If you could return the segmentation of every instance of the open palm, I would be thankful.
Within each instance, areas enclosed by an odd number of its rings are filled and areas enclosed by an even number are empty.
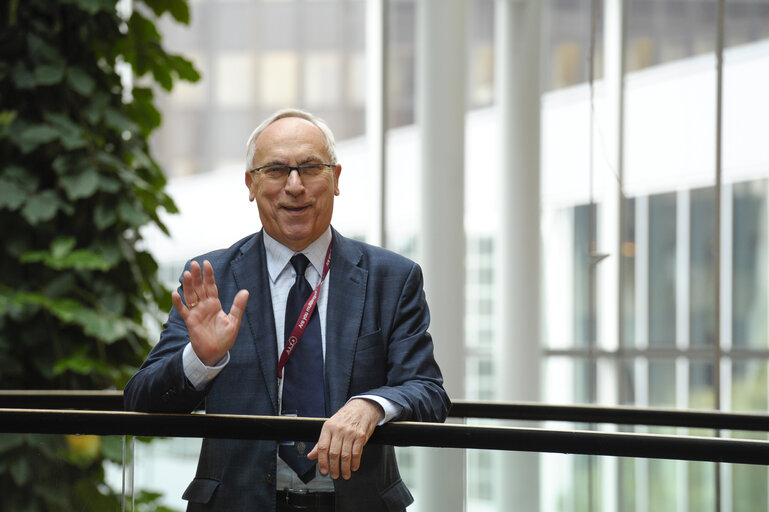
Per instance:
[[[235,342],[248,298],[248,292],[242,289],[236,294],[229,314],[224,312],[219,299],[212,266],[206,259],[203,263],[203,269],[195,260],[191,263],[190,270],[184,272],[182,282],[184,302],[178,292],[173,292],[172,296],[173,306],[186,323],[192,347],[200,360],[207,366],[212,366],[222,359]]]

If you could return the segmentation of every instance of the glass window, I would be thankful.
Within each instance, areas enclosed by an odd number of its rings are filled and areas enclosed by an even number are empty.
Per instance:
[[[305,101],[310,108],[320,108],[332,106],[340,101],[342,88],[341,56],[338,52],[308,52],[305,57],[305,75],[304,79],[305,89]]]
[[[654,407],[666,407],[668,408],[676,406],[676,372],[675,361],[671,360],[651,360],[649,363],[649,406]]]
[[[649,201],[649,295],[648,300],[649,322],[649,346],[675,346],[676,323],[676,195],[672,193],[650,196]]]
[[[298,97],[298,58],[296,53],[288,51],[275,51],[273,52],[265,52],[262,56],[260,62],[260,103],[264,106],[270,108],[278,108],[296,104]]]
[[[767,299],[769,292],[769,252],[766,248],[769,244],[769,231],[767,227],[767,179],[733,185],[733,206],[732,283],[733,346],[744,348],[769,348],[769,326],[767,318],[769,314],[769,303]]]
[[[365,54],[361,52],[357,52],[349,57],[347,75],[347,100],[350,104],[359,106],[364,104],[366,97],[366,61]]]
[[[716,252],[715,237],[716,233],[715,196],[715,188],[710,187],[691,191],[690,196],[689,298],[690,316],[690,336],[689,345],[694,346],[714,346],[716,338],[715,326],[716,322]]]
[[[736,411],[755,412],[764,412],[767,408],[767,362],[755,360],[735,360],[732,366],[732,391],[731,395],[732,409]],[[767,466],[731,465],[732,504],[734,511],[747,512],[751,510],[767,510]],[[750,432],[734,432],[732,437],[766,439],[766,433]]]
[[[602,53],[602,2],[591,2],[591,0],[546,0],[549,8],[543,9],[543,27],[545,40],[542,54],[546,61],[543,71],[543,88],[547,91],[587,82],[590,75],[589,64],[593,64],[593,77],[596,81],[603,76]],[[591,36],[595,38],[592,45],[594,51],[591,57]]]
[[[715,408],[715,383],[714,366],[712,362],[706,362],[691,360],[689,368],[689,408],[706,410]]]
[[[592,208],[588,205],[581,205],[574,208],[573,282],[574,326],[574,346],[588,346],[594,341],[590,339],[595,334],[592,327],[593,317],[592,297],[590,287],[590,256],[592,244],[591,238],[594,232],[590,224],[594,222],[591,212]]]
[[[620,293],[620,337],[622,346],[634,346],[636,342],[635,330],[636,314],[636,299],[635,275],[636,269],[635,198],[628,198],[622,200],[622,221],[620,239],[620,260],[619,269],[620,275],[619,279]]]
[[[250,107],[254,102],[256,84],[254,78],[256,74],[256,63],[255,54],[248,52],[221,52],[215,60],[215,92],[216,104],[222,108],[239,108]]]

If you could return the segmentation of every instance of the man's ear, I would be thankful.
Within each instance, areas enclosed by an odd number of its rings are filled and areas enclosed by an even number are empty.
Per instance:
[[[252,202],[255,200],[255,196],[252,184],[252,180],[254,179],[253,174],[247,170],[246,172],[245,170],[245,184],[249,190],[249,201]]]
[[[339,179],[342,169],[342,168],[341,164],[337,164],[336,168],[334,170],[334,195],[337,196],[340,194],[339,185]]]

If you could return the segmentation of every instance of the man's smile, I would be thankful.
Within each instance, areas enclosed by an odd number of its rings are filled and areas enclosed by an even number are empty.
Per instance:
[[[284,205],[282,208],[287,211],[291,213],[299,213],[303,212],[310,207],[308,206],[310,205],[298,206],[294,206]]]

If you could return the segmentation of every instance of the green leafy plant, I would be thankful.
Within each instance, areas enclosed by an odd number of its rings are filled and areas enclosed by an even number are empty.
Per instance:
[[[7,0],[0,5],[0,284],[0,389],[120,389],[149,351],[145,322],[149,314],[170,308],[170,295],[158,281],[156,260],[141,247],[140,227],[153,223],[167,231],[158,216],[160,209],[176,213],[175,204],[164,191],[165,177],[148,150],[147,138],[162,120],[154,105],[153,86],[170,90],[177,79],[196,81],[200,77],[190,61],[165,51],[154,22],[165,14],[182,23],[189,23],[188,0],[133,0],[131,14],[118,15],[115,0]],[[103,483],[103,461],[110,457],[107,437],[85,451],[66,436],[0,436],[0,509],[18,511],[116,510],[117,494]],[[145,494],[143,510],[156,510],[153,496]],[[129,69],[134,86],[127,86],[121,68]]]

